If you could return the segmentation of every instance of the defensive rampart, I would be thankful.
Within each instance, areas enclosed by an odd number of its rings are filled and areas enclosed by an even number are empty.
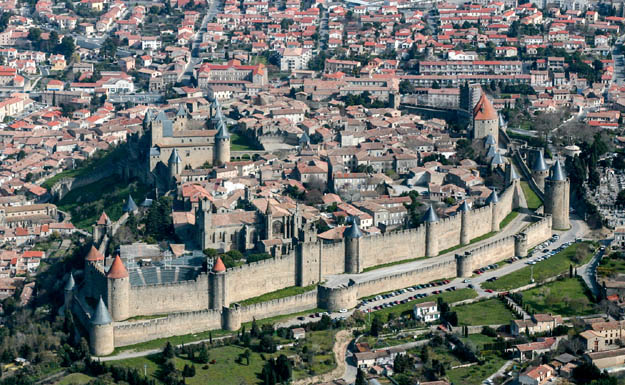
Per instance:
[[[316,289],[305,293],[293,296],[273,300],[259,303],[247,306],[243,306],[240,308],[241,322],[249,322],[255,319],[268,318],[288,314],[292,314],[316,308],[318,303],[318,290]]]
[[[167,314],[167,313],[180,312],[197,311],[207,309],[209,303],[208,298],[209,293],[207,276],[205,273],[200,275],[194,280],[165,284],[137,286],[130,287],[130,304],[129,308],[131,317],[144,315]]]

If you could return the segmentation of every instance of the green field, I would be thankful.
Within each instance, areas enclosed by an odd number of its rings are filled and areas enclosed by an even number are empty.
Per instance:
[[[428,258],[429,257],[417,257],[419,258],[414,258],[393,262],[388,263],[369,267],[363,269],[363,272],[366,272],[379,269],[396,265],[401,264],[412,262]]]
[[[68,193],[57,205],[59,209],[70,213],[72,217],[72,222],[76,227],[84,229],[89,229],[97,220],[104,210],[113,222],[123,215],[122,208],[130,192],[137,205],[141,203],[148,193],[149,187],[137,181],[129,183],[116,176],[111,176],[94,183],[75,189]]]
[[[521,186],[526,199],[527,205],[527,207],[531,210],[535,210],[541,206],[542,206],[542,202],[540,199],[534,192],[526,181],[521,181]]]
[[[575,266],[587,263],[592,257],[592,251],[585,255],[580,263],[576,264],[573,259],[575,256],[578,248],[583,247],[587,247],[581,245],[589,245],[589,243],[582,242],[576,243],[546,260],[536,263],[533,267],[533,276],[535,281],[539,282],[547,278],[552,277],[567,272],[571,263]],[[495,290],[499,291],[504,290],[508,290],[526,285],[530,283],[531,273],[531,268],[528,266],[511,273],[500,277],[494,282],[485,282],[481,284],[482,288]]]
[[[473,344],[477,349],[482,350],[486,344],[491,344],[495,342],[496,342],[497,338],[495,337],[490,337],[480,333],[476,333],[478,334],[469,334],[468,337],[463,337],[461,338],[463,342],[468,343],[466,342]]]
[[[600,264],[597,268],[597,274],[602,277],[615,276],[618,274],[625,273],[625,258],[621,258],[621,253],[614,253],[609,256],[605,256],[601,259]]]
[[[493,298],[475,303],[453,307],[452,310],[457,313],[459,325],[496,325],[509,323],[509,321],[517,318],[511,311],[507,309],[503,303],[498,299]]]
[[[259,150],[251,141],[244,137],[237,134],[238,133],[231,132],[231,151],[240,151]]]
[[[389,313],[393,313],[397,315],[401,314],[407,311],[412,311],[414,304],[432,301],[436,301],[440,296],[446,303],[452,303],[474,298],[477,297],[477,293],[473,289],[465,288],[450,292],[446,291],[437,295],[429,296],[412,301],[376,311],[373,312],[374,315],[380,315],[385,320]]]
[[[94,378],[84,374],[80,373],[72,373],[62,378],[59,382],[55,383],[55,385],[82,385],[86,384],[91,381],[95,379]]]
[[[305,293],[311,291],[315,289],[317,285],[313,284],[305,287],[294,286],[285,288],[280,290],[264,294],[260,296],[251,298],[245,300],[240,302],[240,306],[246,306],[262,302],[293,296]]]
[[[505,364],[506,360],[497,355],[492,354],[484,357],[484,365],[475,365],[470,367],[454,369],[447,372],[447,377],[453,384],[474,385],[479,385],[487,378],[501,368]]]
[[[578,278],[572,278],[570,279],[560,280],[550,283],[522,292],[523,300],[523,305],[529,306],[531,310],[537,313],[550,313],[562,315],[562,316],[587,315],[594,313],[594,306],[589,292],[584,283]]]
[[[195,363],[196,375],[185,380],[187,385],[199,385],[210,384],[219,385],[258,384],[262,382],[259,376],[265,363],[260,353],[252,351],[249,364],[237,362],[239,355],[246,351],[244,347],[231,345],[213,348],[209,350],[209,359],[217,362],[207,365]],[[324,331],[308,332],[306,338],[302,343],[308,350],[313,352],[311,368],[318,375],[332,370],[337,366],[332,352],[335,330]],[[149,356],[115,361],[115,365],[134,368],[143,373],[145,366],[148,377],[160,383],[159,373],[161,358],[159,354]],[[291,348],[286,348],[274,353],[264,353],[265,359],[284,354],[288,357],[298,354]],[[296,365],[293,370],[293,377],[297,379],[304,378],[309,376],[308,370]],[[185,364],[189,365],[193,363],[185,358],[176,357],[175,361],[177,370],[182,370]]]
[[[515,210],[513,210],[501,221],[499,226],[501,231],[503,229],[518,216],[519,212]]]

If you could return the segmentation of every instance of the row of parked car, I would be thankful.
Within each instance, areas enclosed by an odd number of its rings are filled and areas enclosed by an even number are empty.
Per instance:
[[[492,264],[487,266],[474,270],[474,273],[479,275],[489,270],[491,270],[495,269],[499,267],[498,264]]]
[[[388,299],[409,292],[413,292],[417,290],[445,285],[451,282],[448,280],[442,280],[429,283],[416,285],[403,289],[402,289],[389,293],[382,294],[370,299],[365,299],[360,303],[358,307],[384,299]],[[369,309],[365,309],[364,312],[370,312],[394,306],[425,297],[432,294],[440,294],[443,290],[434,290],[431,294],[425,293],[419,293],[402,300],[396,300],[383,303],[384,304],[377,305]],[[450,287],[445,290],[451,291],[456,290],[455,287]]]

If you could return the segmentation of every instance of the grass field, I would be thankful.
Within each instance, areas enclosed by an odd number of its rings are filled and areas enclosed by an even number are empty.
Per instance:
[[[490,325],[505,324],[516,317],[511,311],[507,309],[501,301],[497,299],[489,299],[487,300],[471,304],[453,307],[452,310],[457,313],[459,325]]]
[[[64,377],[58,382],[54,385],[82,385],[86,384],[92,380],[94,379],[94,378],[84,374],[80,373],[73,373]]]
[[[519,212],[515,210],[513,210],[501,221],[499,226],[501,231],[503,229],[508,225],[508,224],[518,216]]]
[[[230,345],[229,346],[217,347],[209,350],[209,360],[216,360],[215,364],[204,365],[195,363],[196,373],[194,377],[185,379],[187,385],[219,385],[258,384],[262,382],[259,377],[265,362],[259,353],[252,351],[249,364],[237,362],[239,355],[243,353],[246,348]],[[304,345],[311,351],[315,352],[311,367],[314,372],[318,374],[330,371],[337,366],[332,353],[335,331],[331,330],[308,332]],[[160,355],[151,355],[151,356],[127,359],[115,362],[116,365],[138,369],[142,374],[145,366],[148,378],[161,382],[158,377],[159,371]],[[289,347],[272,354],[264,353],[266,359],[283,354],[291,357],[297,353]],[[309,373],[306,369],[295,367],[292,375],[296,379],[308,377]],[[181,370],[185,364],[189,365],[193,363],[185,358],[175,357],[176,369]]]
[[[572,278],[550,283],[522,292],[523,300],[523,304],[529,306],[535,313],[552,313],[564,316],[587,315],[594,313],[594,306],[588,290],[583,282],[578,278]]]
[[[120,178],[116,176],[112,176],[99,181],[73,190],[64,197],[57,205],[61,210],[69,212],[72,216],[72,223],[79,228],[88,229],[95,223],[104,210],[112,220],[117,220],[123,214],[122,209],[125,201],[130,193],[137,204],[140,204],[147,195],[149,187],[137,181],[131,183],[125,182]]]
[[[521,186],[526,199],[527,205],[530,210],[535,210],[541,206],[542,206],[542,202],[540,199],[534,192],[526,181],[521,181]]]
[[[492,354],[485,357],[485,361],[483,365],[475,365],[470,367],[454,369],[447,372],[447,377],[453,384],[474,385],[479,385],[484,380],[501,368],[506,361],[506,360],[497,355]]]
[[[605,277],[610,276],[614,276],[620,273],[625,273],[625,258],[619,258],[620,253],[615,253],[614,256],[605,256],[601,259],[600,264],[597,268],[597,275]]]
[[[419,260],[429,258],[427,257],[417,257],[419,258],[415,258],[398,261],[379,265],[373,266],[363,269],[363,272],[366,272],[379,269],[396,265],[401,264],[417,261]]]
[[[570,264],[577,265],[572,259],[576,254],[578,248],[587,243],[575,243],[564,250],[548,259],[536,263],[533,267],[533,276],[535,281],[539,282],[547,278],[552,277],[567,272],[569,268]],[[502,290],[507,290],[520,287],[530,283],[531,273],[531,268],[528,266],[511,273],[500,277],[494,282],[485,282],[481,285],[483,289]],[[583,258],[580,265],[588,262],[592,257],[592,252]]]
[[[406,311],[411,311],[415,304],[431,301],[436,301],[440,296],[446,303],[452,303],[477,297],[477,293],[472,289],[467,288],[449,292],[447,291],[437,295],[430,296],[394,306],[395,307],[386,308],[373,312],[373,315],[380,315],[385,320],[389,313],[394,313],[397,315],[401,314]]]
[[[484,345],[493,343],[496,341],[496,337],[490,337],[480,333],[476,334],[470,334],[466,337],[461,338],[463,342],[467,343],[468,342],[472,344],[481,351],[483,349]]]
[[[305,293],[315,289],[317,285],[313,284],[305,287],[294,286],[285,288],[280,290],[264,294],[260,296],[251,298],[245,300],[240,302],[241,306],[246,306],[258,303],[297,295]]]
[[[230,146],[232,151],[239,151],[258,150],[258,148],[246,138],[237,134],[238,133],[231,132],[231,146]]]

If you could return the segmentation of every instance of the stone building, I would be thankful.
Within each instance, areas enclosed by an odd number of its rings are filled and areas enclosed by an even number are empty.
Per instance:
[[[169,112],[162,110],[153,119],[151,113],[146,114],[145,121],[150,130],[150,148],[149,159],[150,171],[155,174],[170,178],[168,182],[180,175],[181,171],[188,167],[199,168],[206,164],[221,165],[230,161],[230,136],[222,113],[220,103],[214,98],[211,105],[209,129],[204,128],[204,121],[191,119],[185,107],[181,105],[173,116]]]
[[[545,183],[545,213],[552,215],[553,225],[553,229],[566,230],[570,228],[569,215],[570,180],[565,175],[559,160],[557,160],[551,169],[550,176]]]

